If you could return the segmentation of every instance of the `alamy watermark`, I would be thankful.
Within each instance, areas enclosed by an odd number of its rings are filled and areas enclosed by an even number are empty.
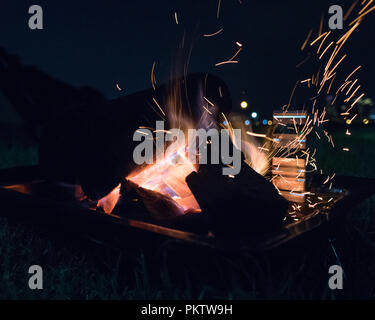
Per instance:
[[[29,7],[28,12],[28,13],[32,15],[30,16],[28,21],[28,25],[31,30],[39,30],[43,29],[43,10],[41,6],[37,5],[33,5]]]
[[[223,167],[222,171],[223,175],[236,175],[240,172],[242,156],[241,155],[241,129],[235,129],[231,130],[225,129],[218,130],[213,128],[208,130],[202,129],[187,129],[187,140],[183,130],[175,128],[168,130],[164,130],[164,121],[156,121],[156,129],[154,132],[146,128],[142,128],[135,131],[133,137],[133,141],[140,142],[135,148],[133,152],[133,160],[137,165],[159,163],[165,160],[166,155],[174,155],[178,149],[183,151],[181,152],[187,153],[187,157],[192,164],[207,164],[209,160],[211,164],[217,164],[221,163],[228,166]],[[175,164],[183,163],[182,157],[175,156],[168,159]],[[231,137],[236,143],[236,148],[231,142]],[[171,142],[166,149],[165,142]],[[208,149],[210,149],[210,157],[208,157]],[[210,148],[207,148],[208,139]]]
[[[343,10],[341,6],[339,5],[333,5],[329,7],[328,13],[332,15],[329,19],[328,24],[329,28],[332,30],[341,29],[339,30],[343,29],[343,20],[344,22],[343,14]]]
[[[329,267],[328,273],[331,274],[331,275],[328,281],[328,285],[331,290],[335,290],[338,289],[342,290],[343,288],[343,280],[344,272],[341,266],[339,265],[333,265]]]
[[[31,265],[28,270],[28,273],[33,275],[29,278],[28,285],[31,290],[39,289],[39,290],[43,289],[43,271],[41,266],[39,265]]]

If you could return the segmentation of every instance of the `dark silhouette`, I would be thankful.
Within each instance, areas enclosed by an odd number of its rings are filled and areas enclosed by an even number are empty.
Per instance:
[[[34,129],[43,126],[67,110],[78,106],[101,103],[104,99],[102,94],[96,89],[89,87],[76,88],[59,80],[40,70],[35,67],[22,64],[16,56],[7,53],[5,49],[0,48],[0,90],[8,100],[27,126]]]

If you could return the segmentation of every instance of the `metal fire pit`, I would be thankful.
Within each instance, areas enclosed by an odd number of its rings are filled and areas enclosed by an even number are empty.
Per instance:
[[[323,230],[344,220],[346,213],[355,206],[375,193],[375,179],[339,176],[335,177],[333,185],[329,187],[323,184],[325,177],[319,175],[311,176],[308,183],[311,200],[303,204],[299,203],[290,203],[290,208],[286,214],[283,228],[268,234],[260,236],[244,235],[231,235],[223,237],[216,237],[207,230],[198,232],[189,230],[185,228],[161,226],[141,218],[137,218],[134,214],[129,218],[115,214],[108,214],[85,207],[66,192],[72,186],[49,182],[43,176],[37,166],[0,170],[0,199],[2,208],[0,214],[12,220],[32,223],[45,228],[52,233],[60,232],[67,236],[74,235],[120,248],[130,243],[139,246],[146,246],[151,243],[173,239],[188,243],[224,250],[238,251],[245,248],[258,252],[276,248],[292,240],[302,238],[302,236]],[[133,211],[137,203],[133,202],[127,209]]]

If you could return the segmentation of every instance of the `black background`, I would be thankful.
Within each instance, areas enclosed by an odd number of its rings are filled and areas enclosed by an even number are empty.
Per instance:
[[[219,75],[229,84],[235,107],[240,110],[239,103],[245,97],[249,102],[248,114],[254,111],[267,116],[287,102],[296,80],[300,78],[295,66],[306,56],[299,50],[309,30],[314,27],[313,37],[317,34],[321,17],[325,13],[324,30],[328,29],[328,7],[333,4],[340,4],[345,12],[353,2],[349,0],[344,1],[304,0],[298,1],[284,0],[258,1],[238,0],[222,0],[219,19],[217,15],[218,0],[134,1],[108,0],[104,1],[82,0],[78,1],[14,0],[2,0],[0,14],[0,45],[10,53],[18,55],[23,63],[34,65],[59,79],[76,86],[88,85],[97,88],[109,98],[138,91],[151,86],[150,75],[152,64],[156,61],[155,73],[158,84],[166,80],[178,50],[179,43],[186,31],[189,47],[193,48],[189,67],[190,71],[207,71]],[[346,62],[349,71],[360,64],[364,65],[360,77],[363,88],[369,97],[375,95],[375,82],[371,82],[374,69],[374,39],[375,15],[371,13],[352,37],[346,51],[350,54]],[[28,7],[33,4],[42,5],[44,16],[44,30],[30,30],[28,26]],[[228,59],[237,51],[236,40],[244,44],[244,50],[238,55],[239,63],[215,68],[214,64]],[[214,32],[221,28],[225,29],[219,36],[205,39],[201,34]],[[178,15],[179,25],[175,23],[174,12]],[[124,90],[120,92],[116,89],[116,82]]]

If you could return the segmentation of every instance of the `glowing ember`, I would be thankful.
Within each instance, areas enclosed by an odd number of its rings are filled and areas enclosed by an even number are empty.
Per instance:
[[[170,196],[181,208],[183,212],[190,209],[197,210],[201,210],[195,198],[184,180],[191,172],[196,171],[194,166],[185,156],[183,150],[178,150],[173,153],[166,156],[164,160],[153,165],[149,166],[140,172],[128,176],[127,179],[143,188],[158,192],[164,195]],[[178,157],[180,163],[175,163]]]

